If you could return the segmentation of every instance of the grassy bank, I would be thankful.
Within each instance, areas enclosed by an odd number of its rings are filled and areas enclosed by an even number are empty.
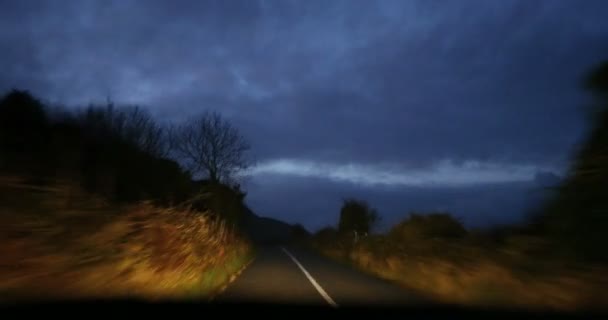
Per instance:
[[[398,283],[436,301],[479,307],[509,307],[531,309],[573,310],[603,308],[608,304],[608,298],[603,293],[608,286],[608,268],[604,265],[566,259],[555,253],[553,245],[542,238],[522,235],[513,235],[497,240],[487,235],[469,233],[456,237],[444,237],[439,234],[432,235],[423,233],[407,235],[396,233],[395,229],[405,229],[405,224],[398,225],[388,234],[365,237],[355,242],[352,237],[326,233],[313,237],[312,244],[318,251],[331,258],[350,264],[363,271]]]
[[[186,209],[156,207],[146,202],[127,205],[113,205],[71,186],[59,184],[49,187],[35,187],[17,179],[3,178],[0,184],[0,279],[0,296],[16,300],[79,298],[109,298],[132,297],[147,299],[198,299],[210,296],[251,258],[252,251],[249,243],[219,220],[208,214]]]

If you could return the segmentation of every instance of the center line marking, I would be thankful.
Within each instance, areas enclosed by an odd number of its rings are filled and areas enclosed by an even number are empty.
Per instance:
[[[281,248],[292,260],[300,269],[315,288],[319,293],[326,301],[329,304],[333,307],[338,307],[338,306],[335,302],[327,293],[316,281],[303,266],[286,248],[282,247]]]

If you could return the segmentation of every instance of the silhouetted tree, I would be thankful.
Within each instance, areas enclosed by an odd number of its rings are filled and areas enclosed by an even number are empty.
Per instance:
[[[462,223],[448,213],[436,212],[423,214],[411,213],[408,218],[400,222],[391,229],[389,233],[393,238],[399,241],[421,238],[460,238],[465,236],[467,232]]]
[[[369,233],[376,222],[378,222],[379,218],[377,211],[369,206],[367,202],[355,199],[345,199],[341,209],[338,229],[342,233],[352,232],[355,231],[359,234]]]
[[[598,65],[590,72],[589,72],[584,81],[584,87],[595,95],[603,102],[604,106],[608,100],[608,61],[604,61]]]
[[[169,149],[167,133],[167,130],[163,127],[143,108],[136,106],[130,106],[117,108],[112,103],[104,107],[95,106],[91,106],[79,115],[79,119],[92,134],[99,137],[119,139],[124,143],[129,144],[140,151],[159,158],[167,157]]]
[[[50,108],[25,91],[13,90],[0,99],[0,169],[2,173],[19,176],[53,178],[42,181],[68,181],[81,186],[85,190],[102,196],[109,200],[128,202],[143,200],[154,200],[157,204],[184,205],[192,204],[194,199],[198,208],[211,210],[229,222],[235,222],[242,218],[244,210],[243,200],[245,193],[238,184],[228,178],[239,169],[246,166],[244,153],[249,147],[235,129],[218,115],[209,113],[180,127],[184,144],[182,151],[191,151],[210,161],[199,165],[208,165],[211,178],[216,181],[193,182],[190,172],[185,172],[177,162],[168,158],[169,142],[169,131],[157,122],[146,110],[139,107],[116,107],[111,103],[99,106],[94,105],[75,111],[57,106]],[[189,149],[191,143],[201,143],[202,150]]]
[[[587,77],[584,84],[586,88],[592,92],[596,98],[596,107],[593,114],[593,121],[588,136],[577,152],[567,177],[563,183],[558,189],[558,194],[545,207],[544,213],[540,216],[537,223],[552,238],[558,242],[559,246],[553,246],[567,253],[575,255],[579,258],[588,258],[608,261],[608,250],[604,247],[607,240],[606,231],[608,225],[608,60],[594,69]]]
[[[27,171],[33,175],[38,175],[42,174],[42,170],[47,171],[42,161],[45,157],[49,130],[49,122],[42,103],[31,95],[28,91],[13,90],[0,99],[0,168],[23,171]]]
[[[217,112],[206,112],[201,115],[173,128],[171,132],[171,147],[177,158],[184,161],[189,170],[195,174],[201,174],[207,177],[213,183],[228,181],[239,171],[248,167],[248,163],[245,154],[251,147],[245,139],[231,123],[224,119]]]
[[[135,146],[140,150],[153,156],[161,158],[168,156],[168,143],[165,128],[159,125],[145,109],[136,106],[121,109],[113,113],[112,118],[112,130],[123,139],[127,142]]]

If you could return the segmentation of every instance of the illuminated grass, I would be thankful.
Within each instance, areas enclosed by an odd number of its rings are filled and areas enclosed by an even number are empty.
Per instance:
[[[456,241],[444,242],[425,239],[412,239],[408,245],[398,244],[381,236],[361,241],[356,245],[349,245],[347,240],[327,242],[316,241],[314,245],[319,252],[333,259],[350,264],[363,271],[394,282],[439,302],[452,303],[472,306],[567,310],[605,308],[608,302],[608,298],[603,293],[608,287],[608,269],[604,266],[583,265],[561,260],[551,260],[522,253],[515,254],[516,249],[507,247],[481,248],[470,243]]]
[[[227,227],[222,221],[214,218],[210,214],[175,208],[158,208],[148,203],[120,207],[104,204],[83,194],[70,193],[68,202],[68,192],[64,189],[39,192],[0,186],[0,198],[12,198],[14,201],[1,201],[0,214],[0,292],[4,300],[118,297],[132,297],[148,299],[203,299],[216,290],[252,256],[250,245]]]

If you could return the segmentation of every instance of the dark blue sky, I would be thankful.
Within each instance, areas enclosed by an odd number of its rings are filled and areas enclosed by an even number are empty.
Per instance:
[[[0,11],[0,91],[22,87],[48,101],[74,105],[111,100],[145,105],[162,121],[179,121],[207,109],[219,110],[249,137],[257,164],[247,181],[248,202],[257,213],[316,228],[335,222],[342,197],[362,196],[379,209],[387,226],[413,210],[449,209],[470,225],[517,221],[534,199],[547,173],[561,174],[586,129],[584,108],[589,99],[580,88],[581,77],[600,60],[608,58],[608,2],[602,0],[442,1],[287,1],[124,1],[1,1]]]

